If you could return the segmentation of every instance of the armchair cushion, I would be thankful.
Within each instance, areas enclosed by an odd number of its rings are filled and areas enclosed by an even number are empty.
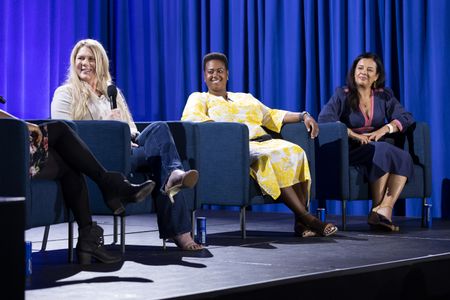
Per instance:
[[[209,122],[205,123],[197,123],[196,147],[198,160],[197,167],[200,175],[197,187],[197,195],[198,203],[205,204],[227,205],[234,206],[247,206],[249,202],[249,134],[247,126],[239,123],[217,122]]]

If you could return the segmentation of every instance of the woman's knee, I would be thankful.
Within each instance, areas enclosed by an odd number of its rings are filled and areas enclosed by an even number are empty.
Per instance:
[[[166,122],[160,121],[156,121],[158,122],[154,122],[149,125],[150,128],[156,131],[166,132],[170,132],[169,126],[168,126]]]
[[[146,141],[155,139],[161,142],[172,136],[169,128],[166,122],[158,121],[159,122],[154,122],[147,126],[147,128],[141,133],[142,137],[140,138],[145,138]]]
[[[46,125],[49,132],[53,135],[65,134],[72,129],[70,127],[66,122],[57,120],[44,124]]]

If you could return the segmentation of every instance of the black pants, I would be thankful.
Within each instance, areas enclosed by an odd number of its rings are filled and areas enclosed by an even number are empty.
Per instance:
[[[90,210],[87,185],[83,173],[97,182],[106,171],[93,155],[86,145],[72,129],[65,123],[61,121],[53,121],[40,125],[40,127],[47,126],[48,136],[49,155],[42,168],[33,178],[46,179],[56,179],[60,180],[63,196],[66,204],[72,212],[77,223],[80,228],[90,225],[92,221],[92,215]]]

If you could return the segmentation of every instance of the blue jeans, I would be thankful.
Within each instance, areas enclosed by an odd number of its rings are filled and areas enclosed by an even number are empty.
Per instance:
[[[153,197],[155,200],[155,207],[157,215],[160,238],[170,238],[183,233],[190,232],[191,228],[190,212],[183,196],[183,190],[174,197],[175,202],[173,205],[167,196],[162,193],[165,185],[172,171],[176,169],[184,170],[182,164],[168,125],[164,122],[154,122],[145,128],[138,137],[137,142],[140,147],[132,148],[131,159],[131,166],[132,172],[137,171],[147,173],[151,179],[155,181],[160,188],[156,192]]]

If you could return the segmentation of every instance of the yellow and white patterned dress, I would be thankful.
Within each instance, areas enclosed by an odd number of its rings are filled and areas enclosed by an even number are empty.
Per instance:
[[[249,138],[252,139],[267,134],[263,126],[275,132],[280,132],[286,111],[282,110],[270,109],[250,94],[228,92],[228,100],[208,93],[195,92],[190,95],[184,109],[182,117],[182,121],[204,122],[208,121],[225,122],[235,122],[246,124],[249,129]],[[309,201],[309,192],[311,180],[309,166],[306,155],[303,149],[297,145],[281,139],[273,139],[262,142],[250,141],[250,155],[253,159],[250,168],[250,174],[258,183],[264,193],[269,195],[276,200],[281,194],[280,188],[288,187],[300,182],[307,182],[308,190],[307,198]]]

